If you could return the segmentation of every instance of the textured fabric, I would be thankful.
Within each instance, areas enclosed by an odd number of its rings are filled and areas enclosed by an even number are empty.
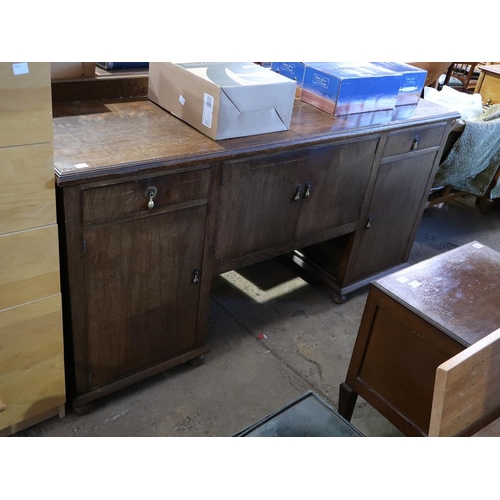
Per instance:
[[[465,128],[462,134],[452,148],[448,156],[440,165],[434,181],[433,186],[438,187],[447,185],[460,190],[479,196],[484,195],[500,165],[500,103],[492,106],[476,119],[470,120],[465,120]],[[491,198],[500,197],[500,184],[491,191]]]

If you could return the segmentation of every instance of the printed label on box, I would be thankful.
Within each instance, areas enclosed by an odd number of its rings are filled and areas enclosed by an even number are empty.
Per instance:
[[[313,78],[313,85],[320,87],[324,89],[328,89],[329,85],[329,79],[317,73],[314,73]]]
[[[29,74],[29,70],[28,63],[26,62],[22,62],[20,63],[14,63],[12,66],[14,75],[18,75]]]
[[[210,95],[204,92],[204,99],[202,119],[202,124],[208,128],[212,127],[213,108],[214,98]]]

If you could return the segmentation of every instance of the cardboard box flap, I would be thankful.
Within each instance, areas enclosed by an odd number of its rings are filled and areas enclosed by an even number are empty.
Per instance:
[[[283,121],[277,111],[274,109],[257,110],[234,114],[230,119],[219,120],[219,128],[216,139],[224,139],[229,137],[254,135],[262,133],[262,123],[266,123],[266,132],[275,132],[288,130],[288,126]],[[232,107],[233,111],[236,108]]]
[[[295,96],[296,83],[288,78],[287,81],[276,85],[271,85],[263,87],[259,85],[243,87],[225,87],[221,89],[227,97],[241,112],[262,110],[274,108],[278,110],[284,107],[289,109],[290,105],[290,96]]]

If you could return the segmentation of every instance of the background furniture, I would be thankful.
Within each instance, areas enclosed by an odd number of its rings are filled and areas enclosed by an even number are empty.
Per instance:
[[[480,63],[476,62],[453,62],[448,69],[442,85],[450,86],[456,90],[468,93],[473,93],[479,78],[479,71],[476,71],[476,66]]]
[[[500,437],[500,380],[498,376],[500,369],[500,328],[493,332],[438,366],[436,372],[429,429],[429,437],[471,436],[479,437]],[[356,437],[364,435],[313,392],[308,392],[234,435],[233,437]]]
[[[211,276],[287,253],[303,266],[314,270],[339,297],[406,263],[443,145],[457,114],[422,100],[404,119],[374,112],[335,118],[296,100],[290,131],[215,142],[145,99],[83,100],[54,103],[54,137],[58,203],[62,228],[66,319],[68,389],[73,406],[77,409],[100,397],[173,366],[196,359],[206,353],[205,338]]]
[[[480,65],[479,68],[481,72],[475,91],[476,93],[480,93],[482,98],[483,103],[488,105],[500,103],[500,64],[495,64],[491,65]]]
[[[49,63],[0,63],[0,189],[0,435],[11,434],[51,416],[64,413],[65,394],[61,302],[59,272],[58,228],[56,221],[55,186],[52,141],[53,137]]]
[[[437,88],[439,79],[442,75],[446,73],[452,62],[409,62],[409,64],[427,71],[427,75],[424,86],[431,86]]]
[[[349,421],[359,394],[407,436],[426,436],[429,431],[435,376],[438,366],[477,342],[497,328],[500,323],[500,311],[497,306],[497,298],[500,291],[500,254],[477,242],[473,242],[375,281],[371,285],[345,382],[340,388],[339,413]]]

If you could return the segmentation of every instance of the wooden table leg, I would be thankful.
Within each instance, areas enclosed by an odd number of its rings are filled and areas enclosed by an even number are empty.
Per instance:
[[[339,400],[338,411],[345,419],[349,421],[351,420],[358,394],[351,389],[346,383],[341,383],[339,391]]]

